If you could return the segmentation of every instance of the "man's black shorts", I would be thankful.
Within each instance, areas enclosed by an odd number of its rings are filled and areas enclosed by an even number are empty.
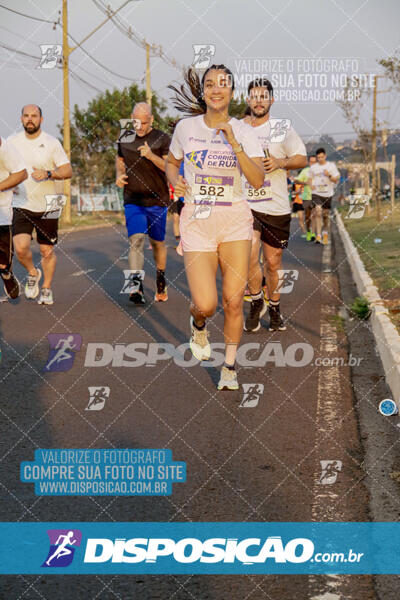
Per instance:
[[[331,207],[332,197],[323,197],[316,194],[312,194],[312,205],[313,209],[316,205],[320,206],[324,209],[331,209]]]
[[[34,228],[36,232],[37,242],[44,245],[55,245],[58,240],[58,219],[54,218],[43,218],[44,212],[34,212],[21,208],[13,208],[13,219],[12,226],[13,236],[24,233],[32,236]]]
[[[8,269],[11,265],[13,253],[13,246],[11,225],[2,225],[0,228],[0,264],[5,265]]]
[[[262,241],[275,248],[287,248],[290,235],[291,213],[284,215],[269,215],[252,210],[252,213],[254,218],[253,229],[260,232]]]

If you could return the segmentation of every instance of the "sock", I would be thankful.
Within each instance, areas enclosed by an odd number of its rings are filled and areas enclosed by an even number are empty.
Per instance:
[[[255,294],[251,294],[251,297],[252,301],[255,301],[259,299],[263,298],[263,293],[261,290],[259,293]]]
[[[279,310],[280,304],[280,300],[275,301],[273,300],[269,300],[269,303],[270,307],[274,308],[278,308]]]
[[[159,269],[157,269],[156,272],[157,277],[165,277],[165,270]]]
[[[196,329],[202,331],[200,330],[204,330],[205,326],[205,321],[204,324],[202,326],[198,326],[195,322],[194,318],[193,321],[193,325]]]
[[[230,370],[235,370],[235,365],[228,365],[225,361],[224,366],[224,367]]]
[[[12,273],[4,269],[5,270],[0,270],[1,274],[1,277],[6,280],[9,280],[11,278],[12,274]]]

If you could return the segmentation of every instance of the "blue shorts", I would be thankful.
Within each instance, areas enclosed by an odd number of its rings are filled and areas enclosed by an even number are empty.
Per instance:
[[[125,211],[126,225],[128,232],[128,237],[135,234],[140,233],[148,234],[150,238],[156,241],[164,241],[166,232],[167,208],[158,206],[146,207],[130,204],[125,204]]]

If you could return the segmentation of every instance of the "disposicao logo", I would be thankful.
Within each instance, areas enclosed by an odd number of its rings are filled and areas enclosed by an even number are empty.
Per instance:
[[[310,560],[314,552],[314,543],[308,538],[297,538],[289,540],[285,546],[280,536],[271,536],[263,540],[259,538],[247,538],[240,541],[236,538],[211,538],[203,540],[189,537],[176,541],[169,538],[118,538],[114,540],[106,538],[88,538],[84,559],[84,563],[104,563],[110,560],[114,563],[156,563],[158,559],[168,557],[173,558],[176,562],[185,564],[198,562],[203,563],[233,563],[237,561],[247,565],[265,562],[268,558],[278,563],[303,563]]]
[[[41,567],[67,567],[72,563],[75,552],[75,548],[80,546],[82,538],[82,534],[80,530],[74,529],[54,529],[46,531],[49,537],[50,545],[49,551],[47,557]]]

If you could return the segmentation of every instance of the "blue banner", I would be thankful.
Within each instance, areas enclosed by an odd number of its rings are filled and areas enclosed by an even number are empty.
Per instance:
[[[0,574],[139,574],[387,574],[400,574],[400,523],[280,523],[243,523],[233,522],[203,523],[181,522],[177,523],[133,522],[101,523],[12,522],[0,524],[1,547]]]

